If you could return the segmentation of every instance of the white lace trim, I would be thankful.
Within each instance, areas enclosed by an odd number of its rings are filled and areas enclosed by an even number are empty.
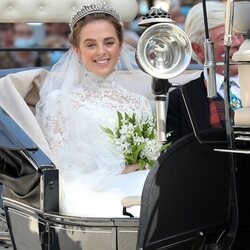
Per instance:
[[[66,93],[58,90],[53,91],[48,96],[42,110],[38,118],[40,124],[50,145],[51,149],[56,155],[58,158],[58,151],[67,144],[72,143],[76,145],[79,143],[79,138],[92,134],[93,138],[89,143],[93,148],[92,141],[95,139],[97,143],[99,136],[101,141],[106,136],[101,129],[100,126],[109,126],[111,129],[118,124],[116,112],[120,112],[135,113],[140,116],[146,114],[150,116],[152,111],[148,100],[142,96],[134,94],[117,85],[113,77],[100,81],[100,79],[93,80],[92,76],[81,83],[71,91]]]

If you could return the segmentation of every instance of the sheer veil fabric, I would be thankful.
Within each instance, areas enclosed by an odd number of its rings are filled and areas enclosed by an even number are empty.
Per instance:
[[[97,217],[122,217],[121,199],[125,196],[131,195],[140,196],[148,170],[139,171],[128,174],[121,174],[125,166],[125,162],[123,156],[103,131],[101,125],[114,129],[118,126],[117,111],[130,114],[135,113],[139,116],[152,116],[151,106],[145,97],[127,91],[119,85],[119,75],[120,69],[129,70],[128,81],[133,75],[134,70],[138,70],[135,60],[134,50],[127,45],[123,45],[121,56],[116,70],[106,78],[97,77],[86,70],[79,60],[77,53],[71,48],[52,69],[44,83],[40,93],[40,100],[37,106],[36,116],[41,127],[57,160],[56,165],[59,169],[60,175],[60,205],[61,213],[69,215]],[[135,216],[139,216],[139,207],[133,209]]]
[[[66,92],[70,90],[75,86],[82,82],[87,71],[81,63],[80,59],[78,55],[72,47],[71,47],[52,68],[46,79],[40,92],[40,96],[41,100],[38,106],[38,112],[43,102],[47,95],[51,93],[51,91],[58,89],[61,91]],[[134,70],[138,70],[138,66],[135,60],[135,49],[128,44],[124,43],[122,47],[120,58],[117,65],[116,71],[124,70],[128,70],[132,74]]]

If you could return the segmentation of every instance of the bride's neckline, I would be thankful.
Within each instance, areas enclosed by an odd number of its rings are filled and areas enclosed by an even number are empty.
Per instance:
[[[98,76],[89,71],[85,71],[84,77],[80,83],[80,86],[84,88],[93,90],[95,89],[106,88],[110,88],[116,86],[116,73],[115,71],[105,77]]]

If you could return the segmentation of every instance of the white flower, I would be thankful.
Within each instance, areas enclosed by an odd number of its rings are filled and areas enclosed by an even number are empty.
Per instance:
[[[159,155],[162,148],[162,144],[157,140],[155,124],[153,117],[143,115],[138,117],[136,114],[128,115],[126,112],[123,116],[120,112],[117,112],[118,118],[118,126],[114,130],[114,131],[109,128],[101,127],[104,131],[112,140],[119,150],[123,153],[126,163],[129,164],[139,163],[140,169],[147,167],[152,167],[155,161]]]

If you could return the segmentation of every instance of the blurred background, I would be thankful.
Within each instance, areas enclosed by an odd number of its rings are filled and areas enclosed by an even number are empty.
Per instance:
[[[57,62],[64,52],[63,50],[39,51],[13,51],[12,48],[22,49],[23,48],[38,48],[42,47],[49,48],[61,48],[66,50],[69,46],[68,40],[69,30],[68,23],[45,23],[47,24],[35,23],[31,24],[27,23],[18,23],[16,24],[7,23],[3,24],[0,24],[0,69],[4,69],[26,67],[50,66]],[[164,10],[169,12],[172,18],[179,27],[183,29],[186,16],[190,8],[199,1],[195,0],[138,0],[139,9],[137,17],[131,23],[123,23],[124,27],[124,40],[134,47],[136,46],[142,31],[138,25],[141,19],[141,16],[147,12],[152,6],[160,7]]]

